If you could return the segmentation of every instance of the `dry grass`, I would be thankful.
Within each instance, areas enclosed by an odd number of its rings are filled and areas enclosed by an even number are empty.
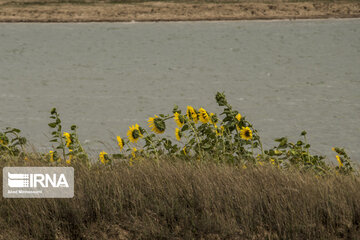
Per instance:
[[[75,197],[71,199],[0,199],[0,239],[341,239],[360,239],[360,181],[359,177],[331,176],[319,178],[312,174],[289,170],[285,171],[268,166],[257,168],[239,169],[229,166],[209,164],[192,164],[178,161],[172,162],[162,161],[158,167],[149,160],[131,167],[120,163],[110,167],[94,166],[90,169],[80,165],[75,166]],[[9,164],[0,163],[2,167]]]

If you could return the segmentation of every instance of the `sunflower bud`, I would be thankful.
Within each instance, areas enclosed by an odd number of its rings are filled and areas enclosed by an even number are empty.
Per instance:
[[[180,111],[178,105],[174,105],[173,111],[171,111],[175,114],[176,113],[181,114],[181,109]]]
[[[217,92],[216,97],[215,97],[217,102],[219,106],[226,106],[228,104],[224,93]]]
[[[217,118],[216,114],[212,113],[210,115],[210,121],[212,124],[216,124],[218,121],[218,116]]]
[[[159,118],[155,118],[154,120],[154,124],[156,127],[160,132],[164,132],[166,128],[165,121],[163,119]]]
[[[53,114],[57,113],[57,112],[56,108],[52,108],[51,110],[51,114]]]

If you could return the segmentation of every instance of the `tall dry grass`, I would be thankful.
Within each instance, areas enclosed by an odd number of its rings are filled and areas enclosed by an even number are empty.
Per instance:
[[[159,166],[147,160],[130,167],[121,163],[107,167],[95,165],[89,169],[82,165],[75,165],[75,197],[71,199],[0,199],[0,239],[342,239],[360,239],[360,178],[333,175],[321,178],[309,173],[304,173],[294,170],[281,170],[270,166],[242,169],[224,165],[206,164],[194,164],[178,161],[162,160]],[[39,163],[31,162],[24,165],[39,165]],[[3,168],[11,163],[0,163]]]

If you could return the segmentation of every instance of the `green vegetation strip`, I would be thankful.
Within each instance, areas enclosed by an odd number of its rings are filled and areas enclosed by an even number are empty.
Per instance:
[[[176,104],[170,114],[161,113],[148,118],[148,127],[140,126],[136,123],[128,128],[127,137],[117,136],[119,152],[108,154],[105,150],[100,152],[98,160],[102,165],[112,165],[118,162],[126,162],[130,166],[143,159],[151,159],[158,165],[161,157],[180,159],[185,162],[195,161],[200,162],[212,162],[218,164],[227,164],[238,167],[246,168],[252,166],[260,166],[269,164],[276,168],[286,169],[295,168],[305,171],[311,171],[319,175],[325,175],[334,173],[347,175],[355,173],[351,160],[343,148],[333,147],[332,150],[338,155],[334,156],[339,166],[334,166],[325,160],[325,156],[313,155],[306,137],[307,132],[302,130],[299,141],[292,143],[285,137],[275,138],[276,146],[269,149],[264,149],[259,133],[249,121],[229,104],[224,93],[218,92],[215,97],[216,102],[222,109],[220,115],[207,111],[203,107],[197,108],[188,105],[184,113]],[[76,125],[72,125],[69,132],[64,131],[59,113],[54,107],[51,112],[49,125],[52,137],[50,141],[53,148],[49,153],[40,153],[40,159],[52,166],[63,164],[71,165],[77,162],[82,162],[88,165],[92,162],[79,140]],[[26,146],[26,139],[20,136],[21,130],[14,128],[6,128],[6,130],[0,133],[0,160],[7,161],[8,157],[18,157],[26,161],[27,157]],[[174,129],[168,129],[168,121],[174,121],[178,126]],[[170,130],[174,138],[165,137],[164,133]]]

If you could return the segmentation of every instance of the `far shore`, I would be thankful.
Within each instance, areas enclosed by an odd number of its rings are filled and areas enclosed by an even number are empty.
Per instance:
[[[54,1],[50,2],[34,1],[30,0],[16,1],[10,1],[0,0],[0,22],[126,22],[137,21],[141,22],[148,21],[199,21],[230,20],[244,20],[263,19],[267,20],[276,19],[315,19],[338,18],[360,18],[360,1],[342,1],[338,2],[320,1],[305,2],[263,1],[250,1],[246,2],[242,1],[214,3],[205,1],[181,2],[133,2],[129,1],[125,3],[103,2],[74,2],[62,3]]]

